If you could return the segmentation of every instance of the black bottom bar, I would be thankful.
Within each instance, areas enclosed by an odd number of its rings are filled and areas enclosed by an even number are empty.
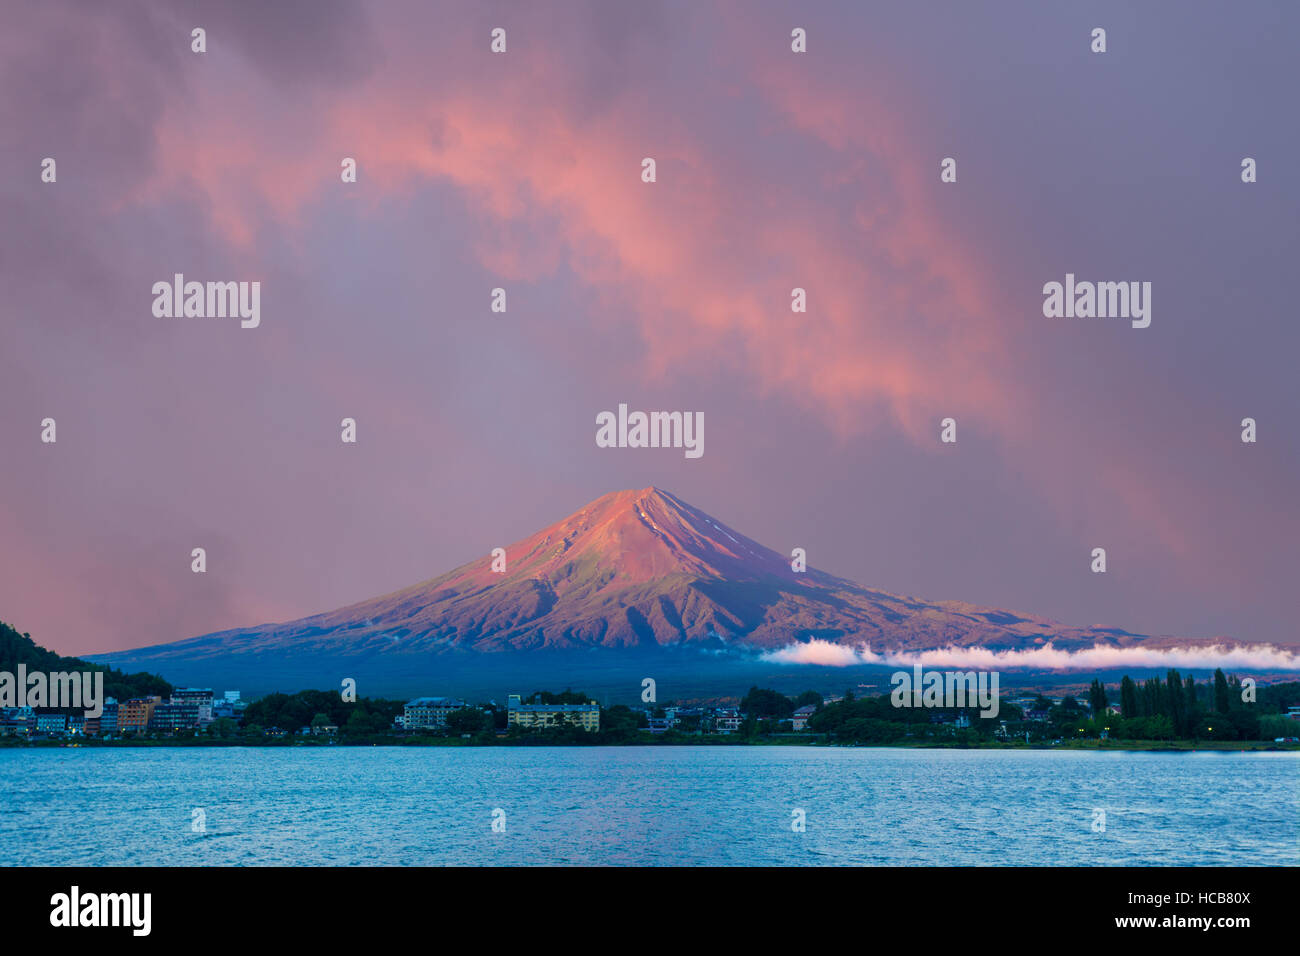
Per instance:
[[[1195,934],[1227,945],[1277,938],[1293,917],[1296,868],[1105,868],[635,869],[159,868],[45,868],[0,870],[0,907],[7,936],[78,937],[79,943],[187,940],[207,946],[354,940],[396,944],[396,933],[494,946],[512,942],[550,949],[572,945],[580,952],[615,944],[603,931],[621,927],[629,936],[682,950],[763,938],[778,920],[813,943],[851,936],[864,942],[933,940],[939,946],[961,938],[1120,940],[1133,936],[1183,940]]]

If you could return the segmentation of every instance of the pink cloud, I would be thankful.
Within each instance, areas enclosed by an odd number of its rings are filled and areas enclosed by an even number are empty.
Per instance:
[[[757,394],[778,394],[818,412],[845,439],[891,422],[920,444],[932,446],[939,418],[956,411],[1034,457],[1025,435],[1054,440],[1033,423],[1035,396],[1016,383],[1017,356],[1028,362],[1027,347],[999,316],[999,294],[989,285],[996,269],[945,226],[930,179],[923,177],[903,105],[862,94],[864,77],[809,78],[783,58],[756,58],[750,75],[776,120],[823,151],[807,173],[852,186],[874,171],[847,217],[827,198],[811,198],[798,184],[766,181],[671,114],[611,110],[595,115],[581,113],[546,49],[511,51],[509,67],[490,73],[468,53],[433,96],[423,80],[424,46],[390,32],[388,68],[350,87],[317,93],[276,90],[256,72],[204,83],[158,127],[158,172],[134,198],[147,203],[197,189],[226,241],[251,255],[259,230],[271,227],[292,237],[308,207],[353,194],[373,209],[430,181],[452,184],[468,196],[477,234],[466,237],[482,261],[507,281],[529,281],[567,266],[586,283],[614,322],[636,323],[646,346],[633,367],[647,380],[684,379],[724,366],[743,375]],[[1095,474],[1170,550],[1188,552],[1191,529],[1173,517],[1168,500],[1149,491],[1170,482],[1139,477],[1128,467],[1106,467]],[[1077,507],[1077,495],[1042,476],[1039,484],[1062,512]],[[350,194],[337,175],[343,154],[359,159],[361,187]],[[798,316],[789,311],[790,289],[807,288],[811,313]],[[653,153],[659,164],[659,183],[639,182],[640,159]]]

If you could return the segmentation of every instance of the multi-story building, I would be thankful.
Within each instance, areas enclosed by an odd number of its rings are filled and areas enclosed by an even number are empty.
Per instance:
[[[522,704],[521,695],[514,694],[508,696],[507,715],[507,725],[528,728],[556,727],[566,724],[580,727],[593,732],[599,730],[599,706],[594,700],[587,704]]]
[[[666,717],[652,717],[647,717],[648,729],[651,734],[662,734],[673,728],[675,722],[672,718]]]
[[[739,730],[742,719],[738,710],[734,708],[716,708],[714,716],[714,730],[718,733],[731,733]]]
[[[463,700],[444,697],[423,697],[407,701],[400,725],[409,730],[422,729],[445,729],[447,715],[466,706]]]
[[[118,709],[118,732],[134,731],[142,732],[148,729],[155,708],[161,704],[161,697],[157,696],[130,699],[121,703]]]
[[[213,720],[221,718],[239,720],[242,716],[247,704],[241,700],[240,690],[224,691],[223,698],[213,700]]]
[[[117,701],[110,696],[103,705],[101,716],[98,720],[98,734],[108,736],[115,735],[118,731],[118,720],[119,706]]]
[[[36,714],[35,729],[37,734],[61,734],[67,731],[67,720],[65,714]]]
[[[815,713],[817,709],[815,705],[806,705],[798,708],[793,712],[792,721],[792,729],[795,731],[802,731],[806,729],[810,717]]]
[[[35,720],[35,714],[32,708],[28,707],[16,708],[18,707],[0,709],[0,736],[19,736],[26,737],[34,730]]]
[[[212,722],[214,718],[213,709],[213,693],[212,689],[188,688],[178,688],[172,691],[170,699],[171,704],[189,705],[197,707],[197,726],[203,727]]]
[[[174,733],[180,730],[194,730],[200,728],[200,705],[193,703],[182,703],[171,702],[157,704],[152,711],[147,725],[149,730],[165,733]]]

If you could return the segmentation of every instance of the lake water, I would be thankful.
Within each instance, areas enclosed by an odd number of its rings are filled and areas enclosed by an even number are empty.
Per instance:
[[[11,749],[0,751],[0,865],[440,865],[444,864],[831,865],[1275,865],[1300,863],[1300,755],[1289,753],[1159,753],[868,749],[783,747],[458,748]],[[192,832],[193,809],[202,808],[206,832]],[[505,832],[492,832],[492,813],[504,810]],[[806,831],[792,831],[795,809],[805,811]],[[1105,831],[1094,832],[1094,810],[1105,810]]]

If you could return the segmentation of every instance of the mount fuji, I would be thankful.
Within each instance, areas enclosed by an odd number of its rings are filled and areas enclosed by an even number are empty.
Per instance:
[[[610,493],[505,549],[505,572],[494,571],[487,555],[428,581],[376,598],[298,620],[222,631],[191,639],[96,656],[96,660],[132,670],[152,670],[207,686],[223,680],[256,690],[335,685],[348,676],[369,681],[361,693],[506,691],[505,682],[542,686],[564,682],[631,691],[644,676],[676,675],[694,685],[750,679],[756,670],[776,668],[763,655],[812,639],[882,652],[957,647],[1024,649],[1051,643],[1058,649],[1168,645],[1175,638],[1151,638],[1116,629],[1070,627],[1045,618],[951,601],[931,601],[874,590],[812,568],[795,573],[789,560],[664,490],[654,487]]]

